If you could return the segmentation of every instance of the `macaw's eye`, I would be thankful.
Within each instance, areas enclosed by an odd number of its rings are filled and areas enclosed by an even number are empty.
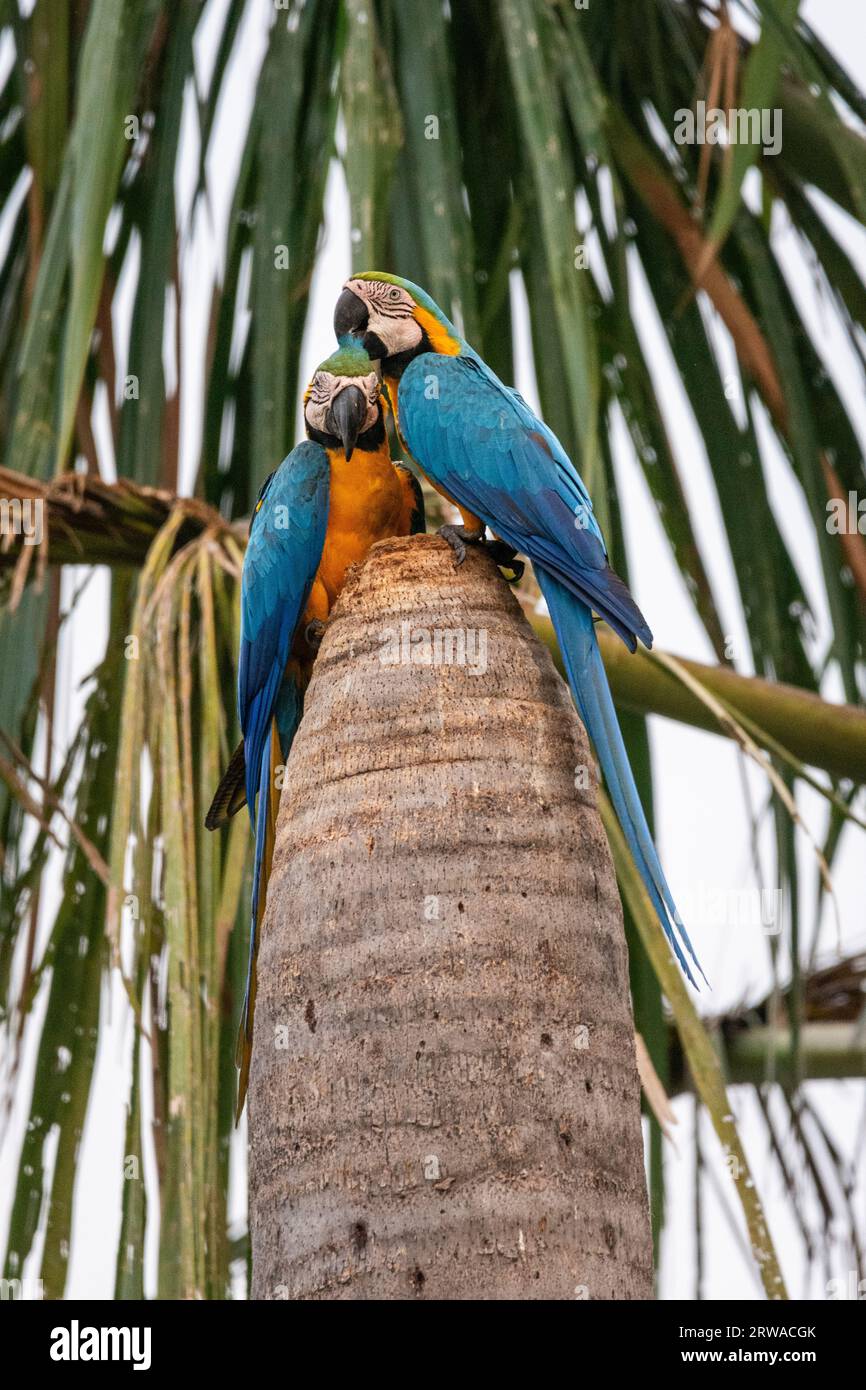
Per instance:
[[[398,301],[401,297],[401,293],[398,287],[393,287],[390,292],[390,299],[393,301]]]

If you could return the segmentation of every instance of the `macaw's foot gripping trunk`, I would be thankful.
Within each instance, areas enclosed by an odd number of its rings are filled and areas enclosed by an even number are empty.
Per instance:
[[[613,870],[596,807],[592,759],[569,695],[489,556],[471,548],[458,571],[447,544],[431,536],[380,543],[346,587],[324,637],[286,773],[260,954],[249,1106],[253,1297],[268,1299],[627,1299],[652,1297],[651,1246],[624,932]]]

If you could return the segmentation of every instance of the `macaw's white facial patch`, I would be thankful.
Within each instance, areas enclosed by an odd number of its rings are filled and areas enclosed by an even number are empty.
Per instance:
[[[360,433],[364,433],[376,423],[378,417],[380,393],[379,377],[375,370],[365,376],[341,376],[320,370],[314,374],[305,408],[305,420],[310,427],[322,433],[333,433],[326,422],[331,405],[345,387],[354,387],[361,391],[367,403],[367,413]]]
[[[418,346],[422,338],[422,328],[414,317],[415,301],[407,291],[386,281],[350,279],[345,286],[363,301],[368,311],[368,323],[365,331],[376,336],[385,347],[389,356],[409,351]]]

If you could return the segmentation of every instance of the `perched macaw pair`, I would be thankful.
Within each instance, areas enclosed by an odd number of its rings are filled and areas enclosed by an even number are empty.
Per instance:
[[[348,565],[362,558],[374,540],[423,528],[423,513],[411,484],[389,460],[377,366],[386,385],[401,442],[433,486],[458,507],[464,524],[440,528],[461,563],[467,544],[484,542],[489,527],[500,563],[519,553],[529,556],[549,609],[576,704],[595,749],[634,862],[683,971],[696,984],[686,955],[702,971],[674,903],[650,834],[624,746],[595,634],[593,612],[606,620],[632,651],[653,641],[649,627],[622,580],[611,569],[588,491],[559,441],[516,391],[502,383],[424,291],[404,278],[367,271],[348,280],[337,303],[333,324],[342,350],[318,370],[306,398],[307,443],[298,446],[264,487],[252,524],[243,577],[239,709],[244,741],[215,799],[211,816],[229,814],[243,802],[236,762],[247,767],[245,790],[256,830],[250,969],[239,1044],[242,1065],[239,1111],[243,1103],[255,990],[255,950],[273,834],[275,800],[270,769],[278,751],[284,759],[300,718],[303,690],[313,655],[305,641],[310,622],[325,622]],[[280,506],[293,519],[281,535],[275,523]],[[357,375],[356,396],[339,403],[352,375]]]

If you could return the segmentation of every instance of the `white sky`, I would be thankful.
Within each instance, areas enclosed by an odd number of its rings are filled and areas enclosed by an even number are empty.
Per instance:
[[[714,991],[698,1006],[715,1014],[767,992],[771,979],[766,938],[757,927],[724,932],[700,916],[712,892],[772,885],[772,840],[768,829],[762,845],[763,868],[758,880],[753,871],[743,772],[733,746],[725,740],[660,719],[650,720],[656,788],[657,844],[675,896]],[[201,207],[189,229],[183,259],[183,344],[182,484],[188,489],[198,458],[202,416],[203,365],[199,348],[210,307],[210,278],[216,270],[242,138],[272,10],[264,0],[246,23],[241,54],[232,61],[207,173],[210,181],[210,208]],[[72,1297],[110,1298],[118,1226],[131,1017],[117,985],[105,988],[105,1005],[114,1021],[103,1033],[82,1149],[69,1292]],[[615,455],[629,550],[631,585],[660,647],[694,659],[714,659],[674,564],[623,426],[614,431]],[[710,569],[727,629],[744,651],[744,631],[734,579],[724,548],[714,543],[720,524],[704,448],[641,275],[632,278],[640,326],[704,554],[716,556]],[[714,1171],[725,1207],[714,1194],[705,1196],[703,1296],[760,1297],[760,1289],[738,1247],[741,1225],[735,1194],[708,1126],[701,1126],[704,1163]],[[688,1097],[674,1102],[679,1121],[675,1147],[668,1145],[668,1221],[664,1237],[662,1297],[694,1298],[695,1252],[693,1247],[693,1105]],[[345,181],[338,165],[332,167],[327,193],[327,232],[314,277],[301,374],[305,379],[332,350],[331,307],[349,270],[349,212]],[[731,1097],[793,1296],[823,1297],[823,1277],[811,1289],[806,1286],[801,1241],[789,1217],[789,1198],[770,1159],[750,1088],[736,1088]],[[809,323],[818,326],[824,359],[866,439],[866,411],[859,375],[829,306],[819,302],[795,242],[782,220],[773,228],[793,291]],[[75,730],[80,712],[79,682],[92,668],[106,641],[104,575],[95,576],[60,655],[59,735],[61,741]],[[805,505],[783,458],[768,446],[763,462],[784,534],[791,538],[808,592],[817,601],[819,644],[829,637],[827,614],[820,600],[816,547]],[[850,0],[807,0],[800,9],[866,90],[866,23],[863,8]],[[863,838],[852,832],[834,870],[845,953],[866,944],[863,918]],[[852,1152],[864,1125],[864,1087],[862,1081],[809,1087],[840,1144]],[[5,1240],[20,1133],[29,1103],[29,1085],[19,1083],[14,1116],[0,1145],[0,1241]],[[519,276],[512,287],[517,342],[517,386],[532,404],[538,404],[530,362],[525,298]],[[188,219],[198,154],[195,121],[188,103],[188,150],[176,177],[181,214]],[[834,227],[866,276],[866,232],[834,210]],[[199,63],[207,74],[224,0],[217,0],[199,42]],[[826,822],[824,803],[814,794],[800,796],[800,807],[819,840]],[[239,1143],[234,1188],[238,1230],[245,1222],[242,1147]],[[133,264],[120,294],[116,323],[127,324],[136,268]],[[766,791],[759,773],[747,771],[754,807],[764,806]],[[802,838],[800,851],[804,885],[812,885],[815,861]],[[32,1029],[22,1075],[30,1077],[34,1060]],[[833,953],[835,933],[827,916],[822,943]],[[46,894],[43,928],[49,924],[52,894]],[[863,1209],[864,1179],[861,1167],[858,1205]],[[82,576],[67,576],[68,593]],[[846,1275],[844,1259],[831,1273]],[[97,432],[101,447],[108,439],[104,428]]]

